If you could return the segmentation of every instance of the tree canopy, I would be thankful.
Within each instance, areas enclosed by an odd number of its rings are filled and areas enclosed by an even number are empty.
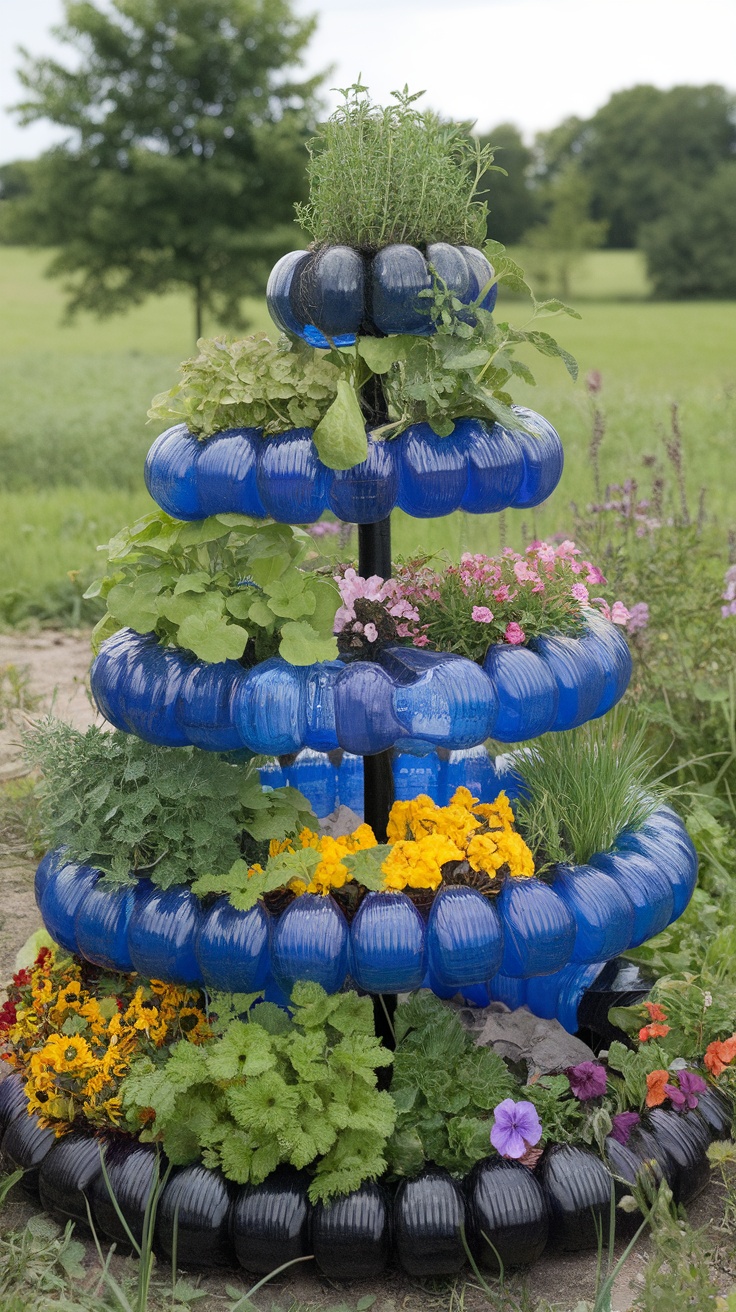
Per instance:
[[[305,194],[305,142],[314,126],[320,77],[297,81],[293,75],[314,27],[314,20],[296,18],[288,0],[111,0],[103,12],[92,0],[65,0],[65,22],[56,34],[80,54],[77,68],[23,52],[22,82],[29,95],[17,109],[23,123],[45,119],[69,129],[67,141],[45,153],[27,174],[31,188],[6,188],[2,222],[3,239],[57,247],[50,273],[71,276],[69,310],[88,309],[102,315],[121,311],[150,295],[186,285],[193,295],[198,336],[206,309],[236,324],[241,296],[262,290],[272,260],[295,243],[292,203]]]
[[[539,205],[536,193],[530,186],[529,174],[534,158],[532,149],[525,144],[518,128],[514,124],[503,123],[481,137],[481,145],[493,145],[499,148],[496,161],[507,173],[489,172],[483,176],[480,190],[489,207],[488,237],[507,245],[518,243],[526,231],[539,217]]]
[[[607,244],[613,248],[636,246],[641,226],[665,214],[685,185],[697,190],[721,165],[736,155],[736,97],[720,85],[678,86],[664,91],[649,85],[640,85],[614,94],[589,120],[571,119],[537,138],[538,172],[541,179],[553,177],[568,161],[577,160],[591,187],[591,217],[609,221]]]

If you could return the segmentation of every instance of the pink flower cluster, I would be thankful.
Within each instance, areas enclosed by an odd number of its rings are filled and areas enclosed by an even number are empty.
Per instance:
[[[464,590],[468,593],[480,584],[490,593],[489,598],[500,604],[512,602],[519,596],[519,586],[531,584],[531,594],[544,594],[550,581],[567,572],[576,577],[569,587],[570,597],[581,606],[596,606],[606,618],[619,625],[626,625],[631,617],[626,607],[618,600],[611,607],[603,597],[590,597],[589,587],[605,585],[606,580],[600,569],[589,561],[579,559],[581,552],[570,539],[555,545],[540,541],[531,542],[523,555],[510,548],[505,549],[500,559],[479,554],[463,553],[458,569],[451,568],[448,573],[456,572]],[[472,612],[472,620],[483,623],[491,623],[494,617],[490,607],[475,605]],[[517,623],[509,623],[504,640],[513,644],[521,643],[526,639]],[[511,563],[513,580],[518,587],[503,581]]]
[[[725,574],[724,581],[725,587],[722,595],[722,599],[726,604],[721,607],[721,613],[724,618],[736,615],[736,565],[731,565]]]
[[[395,633],[397,638],[411,638],[415,646],[426,646],[428,639],[421,631],[419,611],[402,595],[401,582],[397,579],[384,580],[379,576],[375,575],[365,579],[358,575],[354,568],[348,568],[337,581],[343,604],[337,611],[335,617],[335,633],[341,633],[348,628],[353,635],[361,635],[369,643],[375,643],[379,636],[377,625],[370,621],[363,623],[356,614],[355,603],[362,599],[379,604],[395,622]]]

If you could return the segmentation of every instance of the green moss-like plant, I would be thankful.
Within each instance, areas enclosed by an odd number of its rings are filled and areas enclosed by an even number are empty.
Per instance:
[[[483,173],[503,170],[493,164],[494,147],[482,147],[470,135],[467,124],[446,123],[430,111],[419,111],[414,104],[423,93],[393,92],[393,103],[383,108],[372,103],[364,86],[358,83],[342,91],[344,100],[309,146],[310,198],[308,204],[295,206],[299,223],[315,244],[345,244],[370,253],[392,243],[406,243],[420,247],[436,241],[482,246],[486,235],[487,205],[476,198]]]

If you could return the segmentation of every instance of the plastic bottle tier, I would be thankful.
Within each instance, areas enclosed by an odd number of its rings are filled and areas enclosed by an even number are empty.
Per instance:
[[[246,912],[236,911],[225,897],[203,905],[185,885],[162,890],[143,877],[112,892],[100,885],[100,871],[68,861],[61,849],[46,855],[36,875],[36,897],[46,929],[61,946],[107,969],[137,971],[146,977],[234,992],[265,990],[279,1002],[289,995],[295,980],[313,979],[332,993],[351,983],[369,992],[402,992],[425,986],[448,998],[459,990],[480,988],[516,1007],[525,1001],[541,1015],[553,1015],[574,1030],[577,1004],[600,964],[656,935],[681,915],[694,891],[698,858],[681,820],[663,806],[638,832],[622,833],[611,851],[595,854],[585,866],[557,866],[548,878],[507,878],[495,898],[463,886],[444,887],[417,903],[408,892],[368,892],[358,901],[343,902],[342,891],[286,897],[272,912],[262,901]]]
[[[473,418],[459,419],[451,436],[439,438],[426,422],[412,425],[395,439],[378,440],[368,431],[368,456],[364,462],[344,470],[332,470],[320,460],[309,429],[296,429],[266,438],[259,429],[230,429],[200,441],[182,423],[163,432],[152,445],[146,461],[145,476],[148,492],[164,511],[178,519],[194,520],[221,513],[238,513],[295,525],[315,522],[326,510],[344,522],[367,524],[385,519],[396,507],[417,518],[442,517],[460,509],[473,514],[495,513],[507,508],[528,509],[546,500],[556,488],[563,470],[563,449],[557,432],[543,417],[522,407],[513,407],[524,427],[511,430]]]
[[[632,660],[625,638],[616,626],[591,611],[581,638],[554,636],[532,640],[529,646],[490,645],[482,666],[462,656],[388,645],[375,661],[338,660],[297,667],[276,656],[247,668],[236,660],[207,664],[178,648],[162,647],[154,635],[123,629],[104,642],[90,672],[92,694],[101,713],[114,727],[161,746],[193,746],[216,751],[248,750],[270,756],[294,753],[306,746],[323,752],[340,748],[357,755],[371,755],[394,747],[464,749],[492,739],[513,744],[547,732],[566,730],[603,715],[622,697],[631,676]]]

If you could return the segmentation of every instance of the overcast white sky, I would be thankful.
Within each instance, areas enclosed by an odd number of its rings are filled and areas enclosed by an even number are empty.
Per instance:
[[[451,117],[476,120],[483,129],[505,120],[517,123],[528,137],[572,114],[588,116],[615,91],[645,81],[664,88],[680,83],[718,82],[736,88],[736,0],[455,0],[293,0],[299,13],[320,13],[319,27],[306,60],[309,72],[335,65],[329,85],[346,86],[361,74],[376,100],[385,100],[393,89],[408,83],[412,90],[427,89],[426,104]],[[60,133],[44,123],[21,130],[6,109],[21,93],[14,75],[19,43],[37,53],[58,51],[49,30],[62,16],[62,0],[0,0],[0,162],[34,155],[57,139]]]

